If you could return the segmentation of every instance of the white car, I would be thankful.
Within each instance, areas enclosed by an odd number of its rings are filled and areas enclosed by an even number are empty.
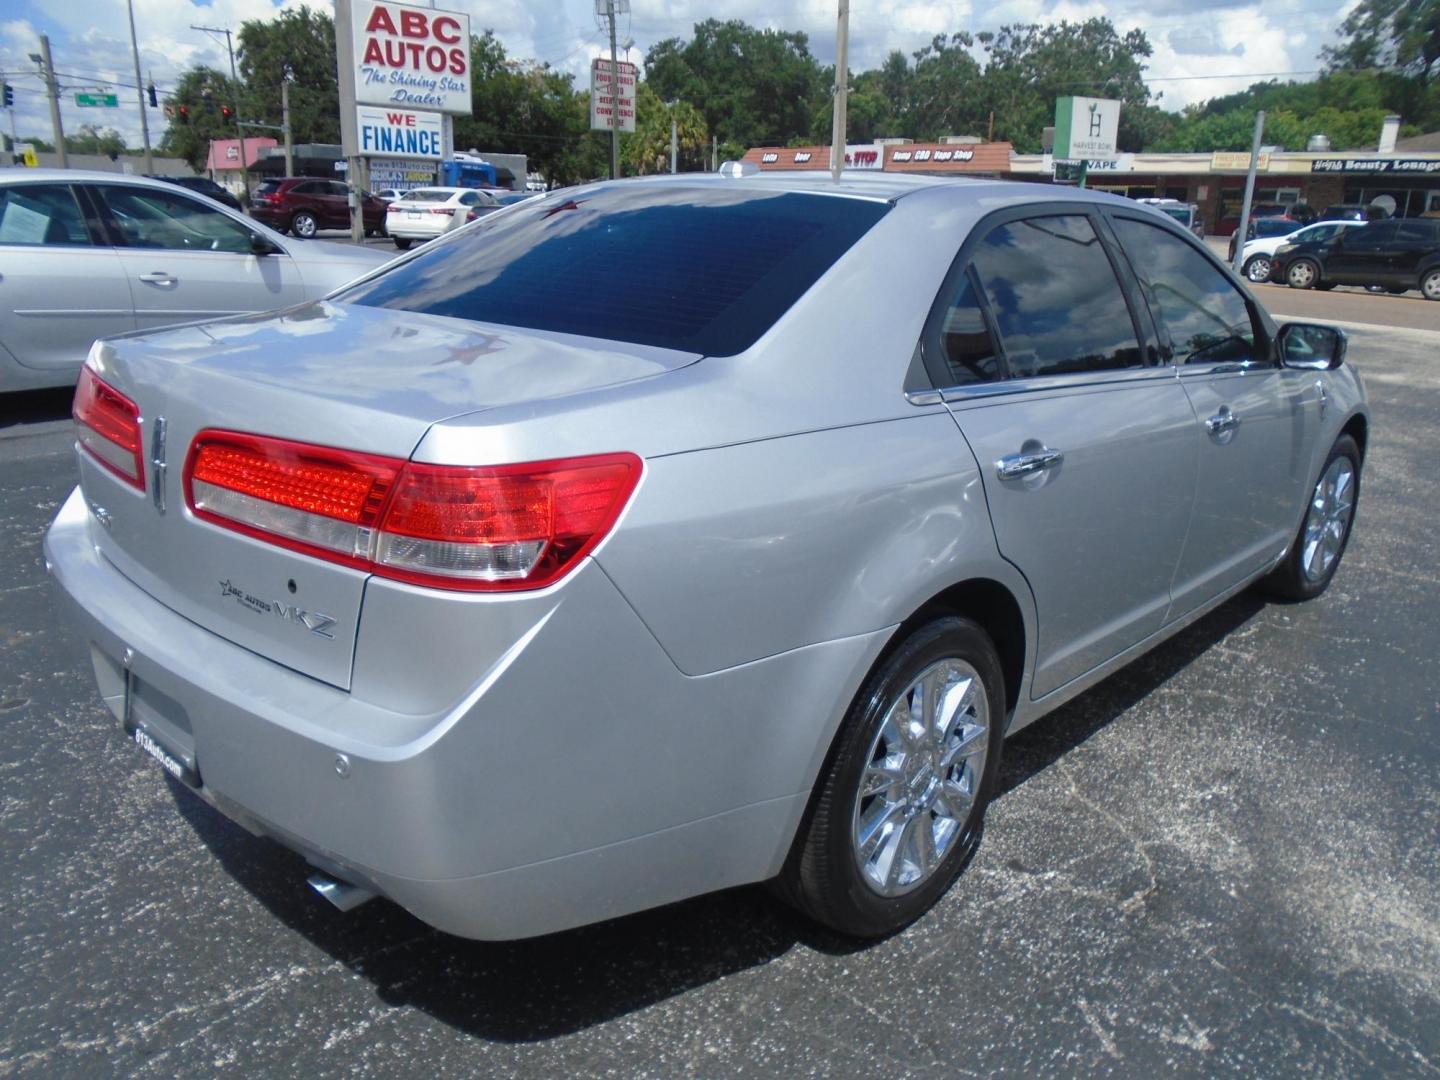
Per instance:
[[[1366,224],[1361,221],[1333,220],[1310,224],[1285,235],[1252,239],[1245,243],[1241,271],[1250,283],[1264,283],[1270,279],[1272,257],[1281,245],[1310,241],[1320,241],[1332,239],[1343,230]]]
[[[387,261],[385,253],[358,246],[292,239],[207,197],[166,182],[112,173],[74,170],[6,169],[0,179],[0,392],[73,385],[92,343],[100,338],[175,324],[279,308],[318,298]]]
[[[412,242],[432,239],[499,208],[497,200],[486,192],[475,189],[452,187],[425,187],[408,191],[387,207],[386,230],[400,250],[408,249]]]
[[[405,194],[404,190],[396,189],[385,189],[374,192],[375,196],[388,204],[397,200]]]

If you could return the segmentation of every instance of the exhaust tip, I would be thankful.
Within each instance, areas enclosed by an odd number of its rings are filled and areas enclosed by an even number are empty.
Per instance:
[[[374,898],[376,893],[368,889],[334,878],[322,873],[317,873],[310,876],[307,883],[313,890],[339,910],[348,912]]]

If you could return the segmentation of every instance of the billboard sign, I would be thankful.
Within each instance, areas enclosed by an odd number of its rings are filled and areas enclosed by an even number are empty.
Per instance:
[[[442,157],[442,119],[440,113],[427,113],[396,109],[385,109],[361,105],[356,110],[360,155],[367,157],[387,157],[422,158],[438,160]]]
[[[609,131],[615,127],[624,132],[635,132],[635,104],[637,69],[635,65],[627,62],[618,62],[619,84],[617,93],[609,59],[595,58],[591,64],[590,129]],[[618,96],[618,123],[616,118]]]
[[[1056,99],[1054,147],[1053,157],[1063,160],[1103,160],[1115,157],[1117,152],[1118,124],[1121,104],[1118,100],[1081,97],[1063,97]]]
[[[470,18],[469,14],[374,0],[340,0],[352,3],[353,61],[356,104],[420,109],[454,115],[472,114],[470,66]]]

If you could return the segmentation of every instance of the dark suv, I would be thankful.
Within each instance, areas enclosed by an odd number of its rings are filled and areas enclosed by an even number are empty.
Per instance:
[[[243,212],[241,201],[219,184],[208,177],[197,176],[152,175],[148,178],[167,182],[208,197],[237,211]]]
[[[1339,284],[1378,287],[1398,294],[1417,287],[1425,298],[1440,301],[1440,219],[1389,219],[1346,229],[1331,239],[1282,245],[1272,258],[1271,280],[1301,289],[1327,289]]]
[[[347,185],[338,181],[315,178],[298,177],[263,181],[252,198],[251,216],[281,232],[289,231],[302,238],[313,238],[320,229],[348,229],[350,225]],[[386,203],[368,192],[363,198],[364,227],[367,235],[379,235],[384,233]]]

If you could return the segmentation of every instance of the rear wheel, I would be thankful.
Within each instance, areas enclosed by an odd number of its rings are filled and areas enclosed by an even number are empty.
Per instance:
[[[973,621],[947,616],[918,628],[871,674],[849,710],[830,761],[818,784],[816,799],[779,884],[788,899],[817,920],[842,933],[872,938],[900,929],[928,910],[948,888],[976,847],[998,769],[1005,715],[1002,669],[992,642]]]
[[[1289,266],[1286,272],[1286,281],[1290,287],[1298,289],[1309,289],[1315,287],[1319,281],[1320,273],[1319,266],[1313,260],[1305,259],[1298,259]]]
[[[394,241],[396,248],[400,250],[408,250],[411,245],[411,240],[407,238],[395,237]]]
[[[1420,277],[1419,287],[1422,294],[1427,300],[1440,301],[1440,267],[1428,271]]]
[[[313,238],[318,231],[318,223],[315,217],[308,211],[300,211],[292,216],[290,226],[293,233],[298,237],[306,239]]]
[[[1250,258],[1243,266],[1243,274],[1251,283],[1263,283],[1268,281],[1271,268],[1271,261],[1269,257],[1264,255],[1258,255]]]
[[[1361,460],[1358,445],[1346,434],[1334,444],[1311,494],[1305,517],[1285,559],[1265,581],[1267,590],[1285,599],[1309,600],[1324,592],[1337,570],[1349,540],[1358,498]]]

